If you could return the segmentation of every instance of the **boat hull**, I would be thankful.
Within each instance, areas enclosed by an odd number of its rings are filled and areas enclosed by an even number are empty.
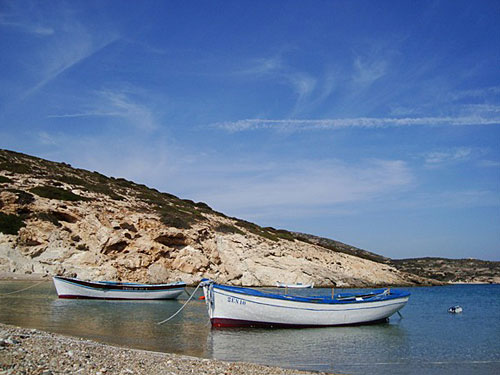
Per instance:
[[[102,299],[125,300],[144,300],[175,299],[184,291],[186,284],[182,283],[164,284],[158,284],[154,285],[144,284],[101,282],[88,282],[71,278],[54,277],[53,281],[59,298],[76,299]]]
[[[289,301],[284,298],[265,297],[258,295],[249,295],[231,291],[226,288],[221,289],[216,285],[204,285],[204,292],[208,307],[210,319],[213,327],[319,327],[366,324],[385,322],[392,315],[404,307],[408,300],[410,294],[405,294],[398,298],[390,298],[371,301],[317,303],[297,300],[291,296]]]
[[[270,322],[250,321],[231,319],[215,318],[211,319],[211,323],[212,327],[219,328],[313,328],[324,327],[343,326],[347,326],[368,325],[386,323],[388,322],[388,318],[371,321],[355,323],[335,324],[326,324],[322,325],[314,324],[295,324]]]
[[[314,286],[314,284],[286,284],[278,282],[277,281],[276,286],[279,288],[299,289],[309,288],[313,288]]]

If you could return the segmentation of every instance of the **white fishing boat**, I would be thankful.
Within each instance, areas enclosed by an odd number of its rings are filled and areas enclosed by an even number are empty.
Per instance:
[[[276,281],[276,286],[279,288],[290,288],[295,289],[308,288],[312,288],[314,287],[314,283],[310,284],[304,284],[300,283],[290,284],[283,283],[278,281],[277,283]]]
[[[353,294],[343,293],[332,296],[323,296],[307,297],[268,293],[253,289],[221,285],[209,280],[204,280],[202,285],[212,327],[319,327],[345,325],[367,324],[387,321],[389,317],[403,308],[409,299],[410,293],[403,291],[384,289],[376,290],[361,294]]]
[[[54,276],[53,281],[59,298],[98,299],[137,299],[141,300],[164,299],[175,299],[183,292],[186,285],[184,282],[179,282],[164,284],[150,284],[128,283],[105,281],[86,281],[73,278],[58,276]]]

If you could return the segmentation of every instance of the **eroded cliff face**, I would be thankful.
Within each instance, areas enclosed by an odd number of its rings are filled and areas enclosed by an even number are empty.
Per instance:
[[[151,196],[157,197],[160,192],[151,193],[146,200],[143,186],[140,195],[133,191],[133,186],[122,182],[123,188],[118,189],[109,182],[97,189],[95,185],[86,188],[81,181],[55,174],[51,170],[61,164],[34,159],[26,160],[16,153],[14,164],[32,163],[30,169],[18,173],[14,167],[0,169],[0,211],[4,222],[15,227],[10,233],[6,229],[0,235],[0,274],[15,276],[31,274],[46,275],[69,275],[84,279],[150,282],[165,282],[181,280],[193,285],[205,277],[227,284],[249,286],[274,286],[276,281],[314,283],[318,286],[354,286],[439,284],[435,281],[399,271],[391,265],[357,257],[296,239],[286,233],[253,225],[212,211],[203,204],[193,204],[168,195],[168,201],[158,203]],[[6,153],[0,154],[0,166],[5,165]],[[70,166],[64,165],[63,170],[70,170]]]

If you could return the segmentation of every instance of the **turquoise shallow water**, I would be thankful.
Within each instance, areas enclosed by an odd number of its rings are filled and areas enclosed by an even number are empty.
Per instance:
[[[155,324],[179,310],[187,295],[176,301],[107,301],[58,299],[51,282],[45,282],[21,293],[0,297],[0,322],[87,338],[118,345],[158,351],[174,352],[202,357],[234,361],[246,361],[285,367],[353,374],[500,374],[500,285],[458,285],[439,287],[404,288],[412,293],[409,303],[402,311],[403,319],[393,315],[388,324],[367,326],[306,329],[210,329],[204,301],[194,300],[173,320],[163,325]],[[1,281],[0,295],[35,284],[33,282]],[[447,313],[448,307],[456,304],[463,306],[464,313],[456,315]],[[296,290],[297,294],[329,294],[330,290]]]

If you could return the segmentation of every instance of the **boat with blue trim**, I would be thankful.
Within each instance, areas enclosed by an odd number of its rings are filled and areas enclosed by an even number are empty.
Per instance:
[[[304,284],[300,282],[293,284],[288,284],[277,281],[276,283],[276,287],[281,288],[299,289],[308,288],[312,288],[314,287],[314,283],[310,284]]]
[[[319,327],[368,324],[386,322],[390,316],[397,312],[405,306],[409,299],[410,293],[402,290],[380,289],[358,294],[352,293],[341,293],[330,296],[316,296],[310,297],[271,293],[249,288],[229,286],[218,284],[211,280],[204,280],[202,285],[212,327]]]
[[[122,299],[145,300],[168,299],[176,299],[184,290],[186,283],[182,282],[169,283],[165,284],[146,284],[108,281],[86,281],[70,277],[54,276],[53,281],[59,298],[96,299]]]

